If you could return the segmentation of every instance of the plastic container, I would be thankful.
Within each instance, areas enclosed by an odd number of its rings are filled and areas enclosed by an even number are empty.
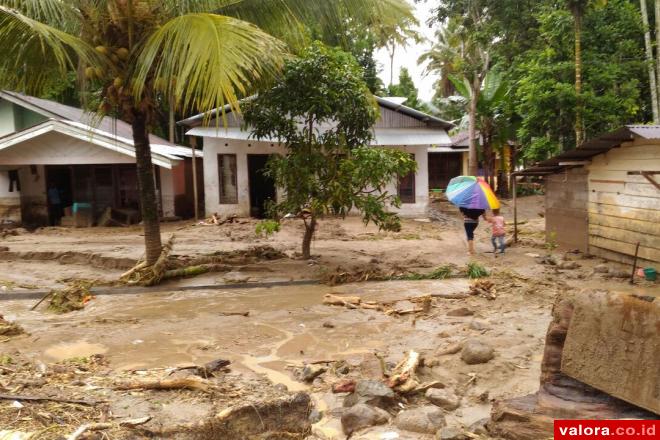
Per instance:
[[[657,273],[656,269],[649,267],[650,268],[645,268],[644,271],[645,279],[649,281],[656,281],[657,277]]]

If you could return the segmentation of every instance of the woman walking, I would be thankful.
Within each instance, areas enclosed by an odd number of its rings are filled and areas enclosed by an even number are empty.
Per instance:
[[[464,217],[464,226],[467,238],[468,246],[468,252],[470,256],[475,256],[474,237],[474,233],[477,228],[479,224],[479,218],[485,213],[485,209],[473,209],[460,207],[460,211]]]

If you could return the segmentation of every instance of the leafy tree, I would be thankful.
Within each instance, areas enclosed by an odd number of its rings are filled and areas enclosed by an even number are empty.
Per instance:
[[[300,58],[288,61],[282,76],[273,87],[260,94],[244,108],[245,123],[252,128],[252,135],[258,139],[278,139],[287,148],[287,155],[273,156],[268,163],[268,172],[283,191],[281,200],[271,208],[273,216],[278,218],[287,213],[300,213],[305,225],[302,252],[304,258],[309,258],[312,238],[320,216],[331,213],[346,216],[351,209],[359,210],[366,224],[371,221],[383,229],[396,230],[400,227],[398,216],[387,211],[387,205],[399,206],[399,199],[384,189],[397,175],[405,175],[414,170],[416,163],[407,153],[395,150],[368,147],[372,127],[377,118],[377,108],[362,77],[361,69],[351,55],[338,49],[331,49],[317,42],[303,52]]]
[[[304,24],[314,23],[326,29],[342,25],[348,15],[355,22],[387,25],[397,22],[400,15],[410,15],[410,7],[402,0],[327,0],[320,2],[309,0],[207,0],[193,1],[159,0],[0,0],[0,46],[4,51],[0,63],[0,87],[39,94],[53,75],[65,76],[70,72],[84,73],[87,81],[100,91],[101,103],[98,112],[115,114],[132,125],[144,228],[147,265],[154,264],[161,252],[161,239],[148,132],[162,101],[183,113],[206,111],[229,104],[237,110],[238,100],[281,67],[286,45],[267,32],[273,33],[294,47],[300,46],[306,37]]]
[[[521,117],[520,139],[525,146],[523,154],[527,159],[534,160],[544,159],[563,150],[574,148],[576,141],[574,129],[577,97],[574,82],[574,59],[573,16],[568,10],[547,5],[537,16],[539,37],[534,46],[513,63],[510,74],[515,81],[514,96],[516,111]],[[609,0],[607,7],[588,9],[583,19],[584,61],[582,93],[585,132],[588,137],[615,129],[622,125],[645,119],[646,99],[640,92],[647,80],[642,34],[643,29],[639,12],[633,3],[623,0]]]
[[[498,135],[498,130],[503,123],[504,116],[503,107],[508,91],[508,84],[504,81],[501,73],[493,71],[489,71],[486,75],[481,85],[477,102],[477,127],[479,131],[482,144],[482,153],[486,180],[494,187],[495,152],[493,148],[493,141]],[[465,79],[462,81],[455,77],[450,77],[456,89],[465,100],[466,103],[471,101],[472,89],[469,82]],[[500,139],[505,142],[509,139]],[[506,132],[505,128],[501,131]]]
[[[399,80],[398,84],[391,85],[387,89],[388,96],[404,97],[406,98],[405,105],[418,110],[426,112],[430,112],[430,108],[423,102],[419,100],[418,91],[412,78],[407,68],[402,68],[399,75]]]

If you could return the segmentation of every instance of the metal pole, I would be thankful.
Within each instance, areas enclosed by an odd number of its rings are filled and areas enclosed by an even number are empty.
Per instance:
[[[194,135],[191,138],[192,166],[193,193],[194,203],[194,212],[195,220],[199,220],[199,211],[198,196],[197,177],[196,154],[196,149],[197,139]]]
[[[515,174],[512,175],[513,199],[514,222],[514,243],[518,243],[518,231],[517,208],[517,180]]]

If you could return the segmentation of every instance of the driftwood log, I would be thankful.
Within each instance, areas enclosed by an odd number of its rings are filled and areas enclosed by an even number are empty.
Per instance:
[[[191,376],[192,377],[165,379],[138,379],[119,383],[115,385],[114,389],[119,390],[133,390],[137,389],[152,390],[179,390],[183,389],[196,390],[208,393],[212,391],[215,388],[213,384],[206,380],[197,377]]]
[[[388,382],[388,386],[397,392],[403,393],[404,394],[415,390],[419,387],[419,383],[416,377],[416,371],[420,362],[420,355],[412,349],[403,360],[398,364],[396,366],[391,373]]]

